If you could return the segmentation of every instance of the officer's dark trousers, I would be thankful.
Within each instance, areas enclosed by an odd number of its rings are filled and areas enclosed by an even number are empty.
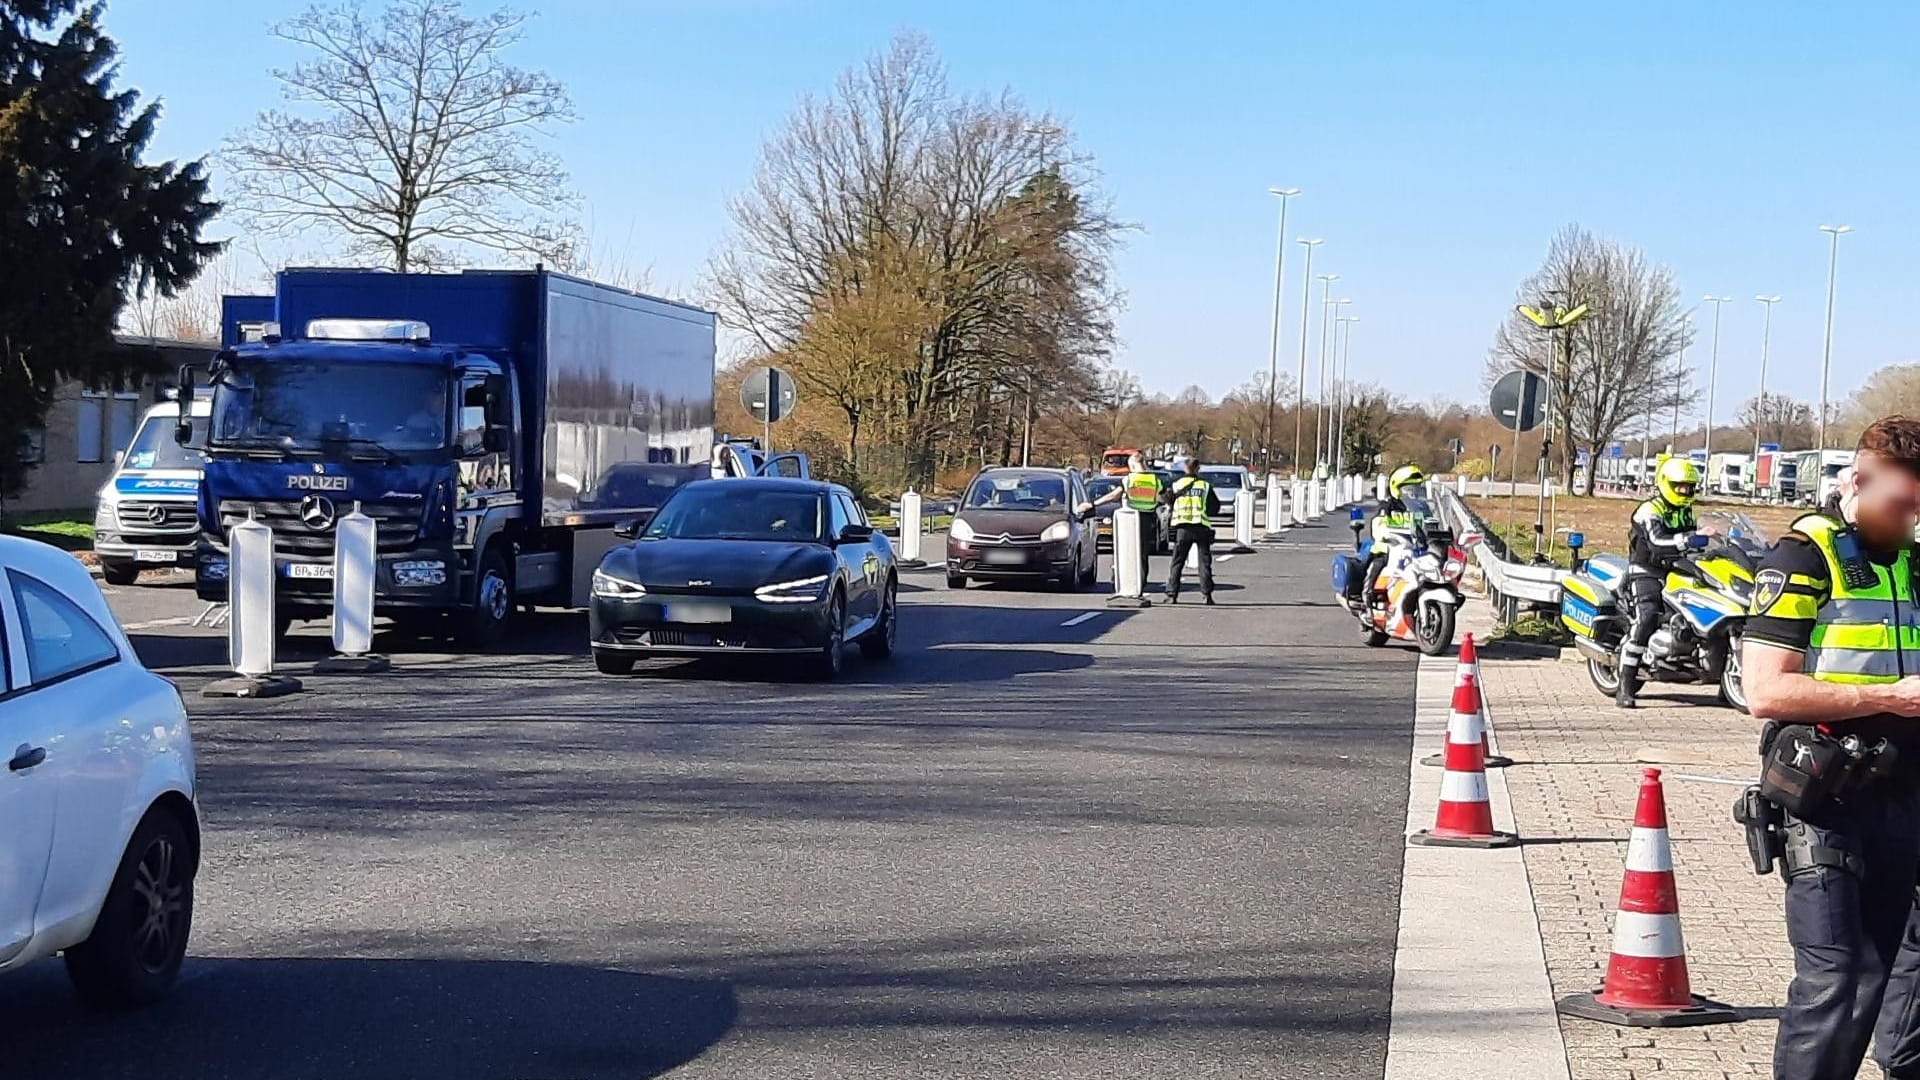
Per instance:
[[[1175,541],[1166,591],[1170,597],[1177,597],[1181,591],[1182,576],[1189,550],[1197,547],[1199,553],[1198,568],[1199,585],[1203,597],[1211,597],[1214,589],[1211,548],[1215,535],[1210,526],[1182,525],[1175,528]]]
[[[1853,1080],[1873,1037],[1876,1057],[1890,1079],[1920,1078],[1920,925],[1914,917],[1917,872],[1920,868],[1920,791],[1909,780],[1883,782],[1819,813],[1819,825],[1811,827],[1816,844],[1851,855],[1857,869],[1827,866],[1799,870],[1788,881],[1785,897],[1787,933],[1794,952],[1795,974],[1778,1031],[1774,1057],[1775,1080]]]
[[[1629,570],[1623,601],[1630,605],[1631,621],[1627,638],[1623,646],[1621,677],[1638,679],[1637,671],[1643,661],[1647,645],[1662,622],[1664,578],[1653,573],[1645,573]]]
[[[1141,588],[1143,592],[1149,579],[1150,557],[1154,549],[1159,526],[1154,510],[1138,511],[1138,558]]]

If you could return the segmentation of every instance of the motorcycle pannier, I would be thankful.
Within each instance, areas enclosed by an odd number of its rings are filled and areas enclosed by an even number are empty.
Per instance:
[[[1569,630],[1587,637],[1593,636],[1595,620],[1618,615],[1615,591],[1624,580],[1627,567],[1624,559],[1614,555],[1599,555],[1589,560],[1582,572],[1569,577],[1562,583],[1561,621]]]

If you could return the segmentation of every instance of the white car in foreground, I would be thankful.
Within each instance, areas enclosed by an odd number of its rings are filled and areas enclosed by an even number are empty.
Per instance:
[[[184,702],[170,682],[144,669],[88,572],[68,554],[35,542],[0,535],[0,756],[8,765],[0,777],[0,973],[61,952],[72,981],[85,1001],[108,1006],[141,1004],[162,997],[179,973],[191,927],[193,883],[199,862],[200,828],[194,796],[194,759]]]

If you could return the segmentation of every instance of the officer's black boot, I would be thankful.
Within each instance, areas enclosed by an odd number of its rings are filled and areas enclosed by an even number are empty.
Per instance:
[[[1637,675],[1637,665],[1622,665],[1619,669],[1619,674],[1615,697],[1617,707],[1623,709],[1633,709],[1637,707],[1636,697],[1639,687],[1639,681]]]

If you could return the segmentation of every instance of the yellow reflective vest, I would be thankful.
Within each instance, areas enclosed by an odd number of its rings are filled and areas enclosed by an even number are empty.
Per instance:
[[[1185,525],[1210,525],[1207,510],[1207,496],[1210,490],[1208,482],[1194,477],[1185,477],[1176,481],[1173,487],[1175,495],[1169,524],[1175,527]]]
[[[1858,684],[1895,682],[1905,674],[1920,674],[1920,612],[1915,609],[1911,550],[1903,547],[1892,566],[1881,566],[1862,558],[1855,565],[1856,582],[1851,583],[1834,540],[1847,526],[1824,514],[1807,514],[1794,522],[1792,530],[1808,537],[1825,559],[1829,582],[1793,582],[1825,587],[1826,599],[1817,601],[1812,597],[1783,597],[1783,601],[1819,604],[1802,671],[1821,681]],[[1874,583],[1866,585],[1861,567],[1872,572]]]
[[[1151,513],[1157,508],[1162,488],[1160,477],[1152,472],[1136,472],[1128,475],[1125,482],[1127,494],[1126,501],[1128,506],[1143,513]]]

